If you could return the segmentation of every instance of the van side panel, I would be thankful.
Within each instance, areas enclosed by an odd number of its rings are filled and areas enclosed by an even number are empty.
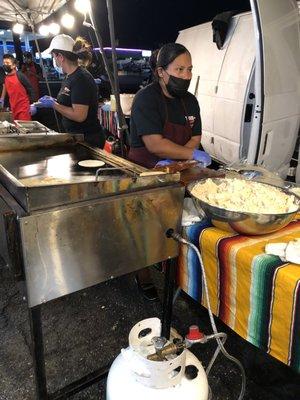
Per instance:
[[[215,153],[212,139],[214,128],[215,85],[216,86],[225,54],[225,51],[216,51],[216,46],[213,42],[213,37],[211,23],[209,22],[184,30],[180,32],[177,41],[186,46],[191,53],[193,65],[193,75],[189,90],[192,93],[197,97],[201,109],[202,129],[202,145],[213,157]]]
[[[299,15],[296,0],[272,0],[272,8],[268,0],[258,0],[257,4],[261,23],[264,64],[264,103],[262,133],[259,145],[257,162],[279,172],[281,176],[286,176],[296,143],[299,126],[300,104],[300,56],[299,33]]]
[[[215,150],[215,157],[219,160],[229,163],[239,159],[244,125],[244,116],[245,98],[248,93],[248,85],[254,61],[255,54],[253,40],[253,27],[251,14],[236,17],[237,23],[231,39],[226,51],[226,56],[221,70],[215,99],[214,120]]]
[[[212,157],[222,162],[228,163],[240,158],[243,125],[245,98],[250,77],[250,73],[253,67],[255,53],[254,46],[252,15],[248,13],[233,18],[223,49],[219,50],[213,40],[211,23],[203,24],[180,32],[177,42],[184,44],[191,52],[193,64],[193,78],[189,90],[196,95],[200,104],[203,130],[202,144],[206,151],[210,153]],[[199,81],[197,90],[197,80]]]

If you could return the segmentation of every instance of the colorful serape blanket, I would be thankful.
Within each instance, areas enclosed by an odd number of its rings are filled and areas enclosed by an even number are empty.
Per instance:
[[[207,277],[210,300],[213,313],[243,338],[299,372],[300,372],[300,265],[282,262],[279,257],[265,254],[264,249],[266,244],[272,242],[287,242],[300,237],[300,220],[293,221],[286,227],[275,233],[261,236],[244,236],[223,231],[211,226],[208,219],[189,227],[185,227],[183,233],[185,237],[200,248]],[[180,287],[194,299],[206,305],[199,262],[194,251],[182,245],[180,253],[178,277]]]

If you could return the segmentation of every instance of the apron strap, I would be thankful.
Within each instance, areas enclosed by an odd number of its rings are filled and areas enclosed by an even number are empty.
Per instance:
[[[162,89],[160,88],[161,89],[161,93],[163,100],[165,108],[165,125],[168,122],[169,118],[168,108],[167,104],[166,97],[163,93]],[[181,97],[180,101],[181,100],[182,107],[184,112],[184,116],[186,117],[186,122],[188,122],[188,113],[186,107],[186,106],[183,99]]]
[[[188,120],[188,113],[186,107],[186,106],[183,99],[181,97],[181,103],[183,107],[184,112],[187,122]]]

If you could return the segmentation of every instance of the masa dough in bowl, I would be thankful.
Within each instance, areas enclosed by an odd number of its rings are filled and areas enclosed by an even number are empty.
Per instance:
[[[191,191],[192,195],[210,205],[232,211],[249,213],[268,214],[283,214],[297,211],[299,207],[295,196],[291,194],[286,194],[285,192],[274,186],[253,181],[240,179],[223,179],[213,180],[209,178],[202,182],[198,182]]]

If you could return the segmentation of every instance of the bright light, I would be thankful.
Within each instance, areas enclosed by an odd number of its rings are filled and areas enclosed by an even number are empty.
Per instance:
[[[19,23],[15,23],[13,26],[13,28],[12,28],[14,33],[17,34],[22,34],[24,30],[24,25]]]
[[[50,54],[45,54],[41,57],[44,59],[48,59],[46,58],[51,59],[52,59],[52,55]],[[37,51],[35,54],[35,58],[38,59],[39,59],[39,54]]]
[[[39,27],[39,31],[40,35],[44,36],[48,36],[49,34],[49,27],[46,25],[42,25]]]
[[[90,0],[76,0],[74,5],[76,10],[81,13],[84,14],[85,14],[91,10],[91,7]]]
[[[152,53],[151,50],[142,50],[142,57],[150,57]]]
[[[0,35],[4,35],[5,32],[2,30],[0,31]]]
[[[59,34],[60,30],[60,28],[59,24],[58,24],[54,22],[50,24],[49,27],[49,32],[54,35],[55,35]]]
[[[63,15],[61,19],[61,23],[64,27],[68,29],[72,29],[74,25],[75,20],[74,16],[68,13],[67,13]]]

